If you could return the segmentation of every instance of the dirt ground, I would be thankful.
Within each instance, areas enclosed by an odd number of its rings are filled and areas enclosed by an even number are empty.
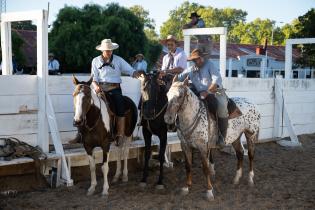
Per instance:
[[[128,183],[110,184],[109,197],[101,197],[102,175],[98,165],[98,184],[95,195],[87,197],[86,192],[90,184],[88,167],[73,168],[74,187],[63,187],[56,189],[50,189],[45,184],[37,185],[34,179],[34,175],[0,177],[0,193],[9,190],[17,190],[17,194],[0,195],[0,209],[122,209],[234,209],[238,210],[251,209],[315,209],[315,134],[299,136],[304,147],[300,148],[284,148],[274,143],[257,144],[255,158],[255,188],[250,188],[247,182],[248,172],[247,156],[244,165],[244,172],[239,185],[235,186],[232,183],[236,166],[236,157],[217,151],[215,155],[216,167],[216,177],[213,181],[215,200],[210,202],[204,198],[206,187],[198,155],[195,155],[193,174],[193,187],[187,196],[180,195],[179,190],[185,183],[185,169],[180,154],[174,159],[175,165],[174,169],[165,169],[165,190],[155,190],[154,185],[157,178],[158,170],[154,167],[150,173],[149,184],[147,188],[143,189],[138,186],[141,175],[141,168],[133,161],[134,168],[130,170]],[[110,179],[111,181],[116,166],[110,168]]]

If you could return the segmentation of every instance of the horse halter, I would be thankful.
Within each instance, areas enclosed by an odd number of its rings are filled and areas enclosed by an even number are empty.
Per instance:
[[[100,105],[98,118],[93,126],[91,127],[88,126],[86,118],[86,114],[89,112],[92,105],[96,106],[94,102],[94,100],[92,96],[91,97],[92,103],[90,104],[88,109],[83,119],[84,123],[84,126],[89,132],[93,130],[97,125],[101,117],[101,99],[97,96],[99,100],[99,103]],[[90,91],[90,92],[92,91],[91,87],[85,84],[78,84],[77,86],[80,91],[81,87],[87,87]],[[74,97],[76,94],[76,92],[74,92],[73,95]]]

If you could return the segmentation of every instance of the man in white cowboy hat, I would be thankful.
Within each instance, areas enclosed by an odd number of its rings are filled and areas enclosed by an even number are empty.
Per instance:
[[[105,39],[95,48],[103,53],[99,56],[95,57],[92,61],[92,66],[93,82],[92,84],[97,94],[103,91],[107,92],[110,94],[116,109],[116,119],[117,133],[116,140],[118,143],[123,136],[125,128],[125,118],[124,114],[125,110],[124,101],[120,84],[122,82],[121,77],[121,73],[127,74],[133,77],[139,77],[140,73],[132,68],[124,59],[118,56],[113,54],[113,50],[117,49],[120,46],[116,43],[112,43],[111,39]]]
[[[188,68],[178,75],[178,80],[182,81],[188,76],[195,88],[197,93],[202,99],[206,99],[208,107],[217,109],[218,120],[218,124],[219,128],[221,134],[218,142],[218,146],[224,146],[223,138],[225,138],[228,125],[228,117],[229,115],[227,107],[228,103],[228,98],[223,87],[222,82],[222,78],[218,69],[215,68],[213,64],[210,60],[204,58],[203,54],[200,49],[194,49],[192,52],[190,57],[188,57],[188,61],[191,61],[195,64]],[[217,105],[213,103],[213,99],[211,102],[211,96],[214,96],[217,100]]]
[[[135,55],[136,59],[133,66],[136,69],[134,70],[142,71],[146,72],[147,70],[147,63],[144,59],[144,55],[140,53],[141,54],[137,54],[136,57]]]
[[[163,42],[167,45],[168,51],[168,52],[163,58],[161,70],[160,75],[165,76],[163,75],[170,74],[176,74],[180,73],[185,69],[187,68],[187,57],[185,53],[182,48],[177,47],[177,42],[176,37],[172,35],[168,35],[166,39]]]

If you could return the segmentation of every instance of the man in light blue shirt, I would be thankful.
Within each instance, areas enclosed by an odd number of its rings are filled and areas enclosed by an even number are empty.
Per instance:
[[[215,68],[213,64],[209,60],[204,58],[202,53],[200,49],[196,49],[192,51],[191,56],[186,60],[190,61],[194,61],[194,65],[193,65],[182,72],[178,77],[179,80],[182,81],[188,76],[197,92],[198,95],[203,99],[209,100],[208,95],[213,93],[217,101],[217,105],[218,123],[220,132],[222,137],[225,138],[228,124],[228,108],[227,110],[228,99],[223,88],[222,82],[222,78],[218,69]],[[220,147],[224,145],[222,138],[221,137],[219,142],[218,143]]]
[[[95,48],[103,53],[100,56],[96,57],[92,60],[92,68],[91,72],[93,76],[93,82],[92,84],[97,94],[103,91],[109,93],[112,99],[116,109],[116,120],[117,132],[116,141],[119,142],[124,135],[125,125],[125,118],[124,114],[125,110],[124,101],[120,84],[122,82],[121,77],[122,73],[135,77],[139,77],[140,73],[132,68],[124,59],[119,56],[113,54],[113,50],[117,49],[120,46],[116,43],[112,43],[111,39],[105,39]]]
[[[147,63],[144,59],[144,55],[142,54],[138,54],[134,57],[136,57],[136,60],[134,64],[133,65],[134,69],[139,71],[143,71],[146,72],[147,70]]]
[[[49,75],[57,75],[59,72],[60,65],[57,59],[56,60],[53,53],[49,53],[48,58],[48,67]]]

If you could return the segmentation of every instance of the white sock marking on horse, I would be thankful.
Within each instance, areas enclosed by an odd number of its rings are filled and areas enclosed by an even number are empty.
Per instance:
[[[208,200],[214,200],[213,190],[211,189],[212,190],[207,190],[206,196]]]
[[[97,95],[96,95],[93,90],[92,93],[92,97],[95,105],[96,105],[99,109],[101,105],[101,108],[102,120],[105,126],[106,131],[110,131],[110,119],[106,104],[105,103],[102,99],[99,99]]]
[[[237,170],[236,173],[234,180],[234,184],[238,184],[239,182],[240,177],[241,179],[242,173],[242,168],[241,168]]]
[[[76,98],[75,103],[76,101],[75,108],[75,114],[74,119],[75,121],[79,121],[80,120],[80,116],[82,116],[82,103],[84,94],[81,92],[80,92],[75,96]]]
[[[88,155],[90,168],[91,176],[91,185],[89,189],[88,188],[88,192],[87,195],[91,195],[93,194],[95,190],[95,186],[97,185],[96,177],[95,168],[95,161],[93,155],[92,156]]]
[[[104,179],[104,183],[103,188],[102,195],[108,195],[109,184],[108,183],[108,175],[109,169],[108,165],[109,159],[109,151],[107,154],[107,160],[103,165],[102,167]]]
[[[254,180],[253,182],[254,175],[254,171],[250,171],[249,174],[249,180],[248,180],[250,185],[254,185]]]
[[[117,150],[117,155],[116,168],[116,172],[113,179],[113,182],[117,182],[118,181],[121,174],[121,157],[122,151],[121,153],[121,148],[118,147]]]
[[[212,164],[210,164],[210,171],[212,175],[215,175],[215,167],[214,169],[215,165],[214,163]]]
[[[122,180],[123,182],[127,182],[128,180],[128,164],[129,148],[129,138],[131,137],[126,137],[125,140],[126,141],[123,147],[123,151],[124,163],[123,175]]]

